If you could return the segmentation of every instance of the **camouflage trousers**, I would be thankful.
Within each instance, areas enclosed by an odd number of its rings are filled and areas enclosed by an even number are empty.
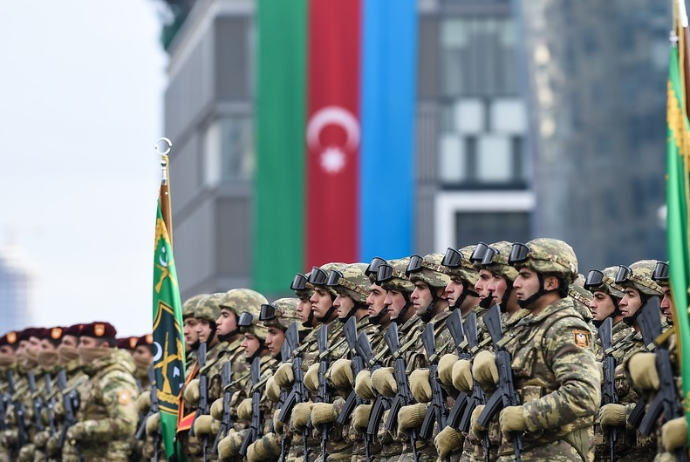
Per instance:
[[[524,462],[583,462],[583,459],[575,448],[567,442],[563,440],[557,440],[557,441],[530,448],[521,452],[521,461]],[[515,462],[515,454],[502,452],[498,457],[498,462]]]

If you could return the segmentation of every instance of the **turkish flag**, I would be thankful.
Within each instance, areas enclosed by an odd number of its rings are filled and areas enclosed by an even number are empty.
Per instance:
[[[360,88],[360,37],[361,5],[359,0],[311,0],[309,10],[309,28],[307,86],[307,165],[306,258],[307,268],[331,262],[355,262],[358,254],[359,204],[359,156],[361,137],[359,108]]]

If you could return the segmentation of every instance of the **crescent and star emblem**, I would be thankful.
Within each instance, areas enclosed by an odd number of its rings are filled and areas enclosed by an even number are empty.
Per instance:
[[[327,106],[314,113],[308,122],[306,135],[308,148],[319,151],[321,167],[328,173],[336,174],[342,170],[346,163],[346,150],[351,152],[356,150],[359,146],[360,142],[360,126],[358,121],[352,113],[344,108],[339,106]],[[338,126],[343,129],[346,135],[345,142],[340,145],[335,145],[323,146],[320,139],[322,131],[327,127],[333,125]]]

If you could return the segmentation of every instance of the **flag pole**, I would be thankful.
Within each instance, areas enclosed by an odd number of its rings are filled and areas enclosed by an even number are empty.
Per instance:
[[[170,153],[172,146],[172,142],[167,138],[163,137],[158,140],[155,145],[155,149],[161,156],[161,163],[162,173],[160,189],[161,212],[167,231],[171,247],[173,246],[173,229],[171,211],[171,202],[169,188],[169,159],[168,154]],[[161,142],[167,144],[167,148],[162,152],[158,149]]]

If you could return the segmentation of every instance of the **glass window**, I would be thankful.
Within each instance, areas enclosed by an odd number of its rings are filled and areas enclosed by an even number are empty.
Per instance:
[[[492,131],[508,134],[524,134],[527,128],[526,115],[524,105],[522,101],[516,98],[497,98],[491,103],[490,118]]]
[[[207,129],[204,135],[204,173],[205,185],[214,186],[222,182],[224,183],[251,179],[254,171],[255,156],[253,126],[251,117],[237,116],[223,116],[212,122]]]
[[[514,169],[510,138],[499,135],[492,135],[479,138],[478,148],[477,171],[478,180],[485,183],[504,183],[512,180]]]
[[[461,137],[453,134],[445,134],[441,140],[441,152],[439,170],[439,174],[443,182],[458,182],[464,180],[467,175],[466,163],[467,161],[463,141]]]
[[[512,242],[527,242],[530,238],[530,213],[525,211],[499,211],[495,212],[456,212],[455,217],[455,243],[457,248],[482,241],[490,243],[505,240]]]
[[[477,134],[484,131],[485,109],[484,105],[481,100],[475,99],[459,99],[454,106],[454,127],[456,131],[462,134]]]

